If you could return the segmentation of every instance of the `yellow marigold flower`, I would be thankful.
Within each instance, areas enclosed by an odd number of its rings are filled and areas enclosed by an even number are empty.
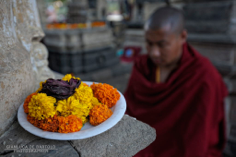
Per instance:
[[[75,115],[82,120],[83,124],[87,122],[87,116],[88,116],[90,111],[92,107],[92,103],[89,103],[85,104],[81,103],[79,106],[80,109],[79,112],[74,113],[74,115]]]
[[[27,115],[29,111],[28,106],[29,103],[33,95],[36,95],[38,93],[33,93],[28,96],[27,97],[24,102],[23,109],[24,107],[24,111]]]
[[[79,88],[75,89],[75,92],[73,96],[78,100],[80,101],[80,103],[86,104],[90,102],[91,102],[91,101],[93,97],[93,92],[91,88],[87,86],[82,85],[82,87],[80,84]]]
[[[85,121],[86,123],[86,118],[89,114],[91,107],[92,109],[92,105],[91,103],[87,103],[83,104],[73,96],[72,96],[68,98],[67,99],[58,101],[56,109],[59,113],[60,111],[60,115],[65,117],[70,115],[74,115],[81,119],[84,125]]]
[[[69,82],[71,78],[81,80],[81,79],[77,77],[78,78],[76,78],[70,74],[66,74],[62,79],[64,81],[68,81]]]
[[[54,104],[56,103],[56,99],[54,97],[48,96],[44,93],[38,93],[37,95],[33,95],[28,105],[29,113],[30,116],[35,118],[39,120],[46,118],[52,117],[56,114],[56,110]]]
[[[59,100],[57,103],[57,105],[56,110],[60,112],[60,115],[65,117],[71,115],[72,113],[76,113],[79,109],[78,107],[80,104],[79,100],[77,100],[72,96],[68,98],[63,100]]]
[[[92,97],[92,98],[91,102],[93,106],[97,105],[101,104],[100,103],[96,97]]]

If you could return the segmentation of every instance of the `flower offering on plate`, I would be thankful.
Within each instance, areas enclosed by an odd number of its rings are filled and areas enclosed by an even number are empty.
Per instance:
[[[87,122],[94,126],[96,126],[102,123],[112,116],[113,113],[111,109],[117,102],[120,99],[121,95],[117,90],[110,85],[106,84],[98,83],[89,85],[84,82],[79,78],[74,77],[70,74],[66,74],[62,79],[54,80],[56,79],[48,79],[40,83],[40,88],[36,92],[31,94],[25,99],[23,107],[24,111],[27,115],[27,121],[36,127],[42,130],[51,132],[68,133],[76,132],[80,131],[85,124]]]

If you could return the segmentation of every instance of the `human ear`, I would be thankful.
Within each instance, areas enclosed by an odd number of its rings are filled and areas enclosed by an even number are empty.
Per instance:
[[[183,30],[181,34],[181,41],[183,45],[186,41],[187,39],[187,30]]]

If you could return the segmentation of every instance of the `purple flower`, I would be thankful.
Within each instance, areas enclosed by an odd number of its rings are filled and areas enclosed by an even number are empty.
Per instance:
[[[68,81],[64,81],[60,79],[54,80],[56,79],[47,79],[46,83],[43,83],[42,86],[42,90],[38,93],[45,93],[48,95],[46,96],[51,96],[55,98],[60,100],[65,99],[69,97],[75,93],[75,89],[78,88],[81,83],[81,80],[79,80],[71,78],[69,82]]]

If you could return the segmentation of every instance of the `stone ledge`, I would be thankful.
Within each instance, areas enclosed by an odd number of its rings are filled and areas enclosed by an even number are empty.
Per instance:
[[[77,151],[81,153],[81,156],[88,157],[115,157],[127,157],[132,156],[139,152],[139,151],[143,149],[155,140],[155,130],[147,125],[141,122],[137,123],[137,120],[126,115],[125,115],[122,120],[117,125],[106,132],[100,135],[86,139],[82,140],[72,141],[72,145],[77,149]],[[87,148],[91,148],[92,149],[87,149]]]
[[[15,121],[8,131],[5,132],[0,138],[0,156],[4,157],[21,156],[32,157],[30,156],[39,157],[41,156],[60,157],[68,156],[73,157],[108,157],[112,156],[119,157],[119,156],[126,157],[130,157],[134,155],[138,152],[146,147],[154,141],[156,137],[156,133],[154,129],[148,125],[139,121],[134,118],[125,115],[119,123],[112,128],[105,132],[101,134],[87,139],[71,141],[65,141],[49,140],[38,137],[31,134],[26,131],[19,125],[18,121]],[[55,146],[56,150],[50,150],[46,153],[41,152],[35,153],[27,153],[15,152],[12,150],[6,150],[6,146],[13,146],[16,145],[23,145],[28,147],[32,146],[36,147],[36,145],[46,145]]]

